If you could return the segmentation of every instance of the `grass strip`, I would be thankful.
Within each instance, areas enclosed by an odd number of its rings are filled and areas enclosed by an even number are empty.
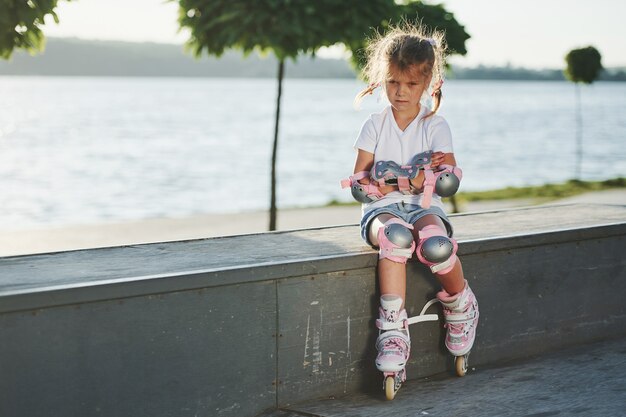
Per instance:
[[[626,178],[621,177],[600,181],[569,180],[563,183],[550,184],[546,184],[538,186],[508,187],[499,189],[483,191],[458,192],[455,196],[459,203],[465,202],[522,199],[532,199],[544,201],[550,201],[573,196],[589,192],[620,188],[626,187]],[[326,206],[347,206],[360,204],[356,202],[340,202],[336,200],[331,200]]]

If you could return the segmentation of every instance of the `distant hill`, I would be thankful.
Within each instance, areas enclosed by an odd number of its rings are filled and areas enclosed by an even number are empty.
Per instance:
[[[461,79],[486,80],[532,80],[555,81],[564,81],[565,77],[562,69],[548,69],[538,70],[508,66],[502,67],[489,67],[480,65],[474,68],[454,67],[450,78]],[[626,69],[622,68],[604,70],[600,75],[599,80],[608,81],[626,81]]]
[[[196,60],[179,45],[106,41],[92,41],[63,38],[49,38],[45,51],[41,54],[32,56],[22,51],[15,52],[10,62],[0,60],[0,75],[84,76],[143,76],[212,77],[249,77],[272,78],[276,76],[277,62],[273,56],[263,57],[253,54],[244,58],[241,53],[232,51],[226,53],[220,58],[204,56]],[[460,79],[505,80],[565,80],[561,69],[536,70],[511,67],[493,67],[479,66],[475,68],[453,67],[450,78]],[[355,72],[346,60],[314,58],[302,56],[295,63],[289,59],[286,68],[286,78],[355,78]],[[606,70],[600,78],[604,80],[626,81],[626,68]]]
[[[7,75],[85,76],[169,76],[192,77],[276,77],[278,63],[272,55],[264,58],[254,54],[244,58],[241,53],[234,51],[228,52],[219,58],[204,56],[198,59],[184,52],[182,45],[104,41],[91,41],[61,38],[49,38],[44,52],[38,55],[32,56],[22,51],[16,51],[9,62],[0,60],[0,74]],[[355,74],[348,61],[336,59],[315,59],[304,55],[294,64],[290,59],[286,65],[286,76],[302,78],[354,78]]]

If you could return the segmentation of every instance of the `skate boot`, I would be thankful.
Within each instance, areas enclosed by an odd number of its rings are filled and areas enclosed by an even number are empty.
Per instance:
[[[376,368],[385,374],[383,387],[388,400],[392,400],[406,378],[405,367],[410,355],[410,344],[409,325],[417,322],[438,320],[438,316],[434,314],[425,314],[426,310],[439,300],[431,300],[422,310],[419,316],[408,318],[405,310],[401,308],[403,302],[402,298],[396,295],[389,294],[381,296],[380,300],[379,317],[375,324],[379,330],[379,334],[376,344],[378,352],[376,360]]]
[[[384,373],[384,387],[387,399],[393,399],[397,391],[406,378],[405,366],[410,354],[410,338],[408,329],[407,316],[406,311],[401,308],[403,301],[401,297],[387,294],[380,297],[379,318],[376,322],[376,325],[379,330],[379,335],[376,344],[378,352],[376,360],[376,366],[378,370]]]
[[[437,294],[437,299],[442,303],[447,332],[445,342],[446,347],[455,358],[455,365],[457,376],[464,376],[468,368],[468,357],[474,343],[479,314],[477,301],[466,280],[465,287],[461,293],[452,296],[443,290]]]

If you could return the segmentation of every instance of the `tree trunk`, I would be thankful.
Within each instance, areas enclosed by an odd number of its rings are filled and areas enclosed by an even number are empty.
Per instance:
[[[583,137],[582,110],[580,88],[579,83],[575,83],[576,99],[576,130],[577,128],[576,137],[576,158],[575,179],[581,180],[582,174],[583,146]]]
[[[279,129],[280,109],[282,90],[282,84],[284,72],[284,60],[279,60],[278,75],[278,89],[276,107],[276,112],[273,145],[271,163],[271,188],[270,211],[269,230],[272,231],[276,230],[277,211],[276,202],[276,164],[277,158],[278,136]]]
[[[459,206],[455,195],[453,195],[450,197],[450,201],[452,206],[452,213],[460,213]]]

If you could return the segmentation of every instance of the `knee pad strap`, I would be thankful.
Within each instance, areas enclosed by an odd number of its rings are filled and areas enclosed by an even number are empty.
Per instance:
[[[456,262],[457,258],[456,254],[458,249],[458,244],[454,239],[448,238],[445,230],[438,226],[434,225],[428,225],[419,231],[419,243],[416,250],[416,254],[419,260],[430,268],[433,273],[440,274],[446,274],[452,270]]]
[[[383,225],[378,231],[379,255],[379,259],[387,258],[395,262],[406,264],[407,260],[411,257],[416,245],[411,232],[413,226],[397,218],[392,218]]]

